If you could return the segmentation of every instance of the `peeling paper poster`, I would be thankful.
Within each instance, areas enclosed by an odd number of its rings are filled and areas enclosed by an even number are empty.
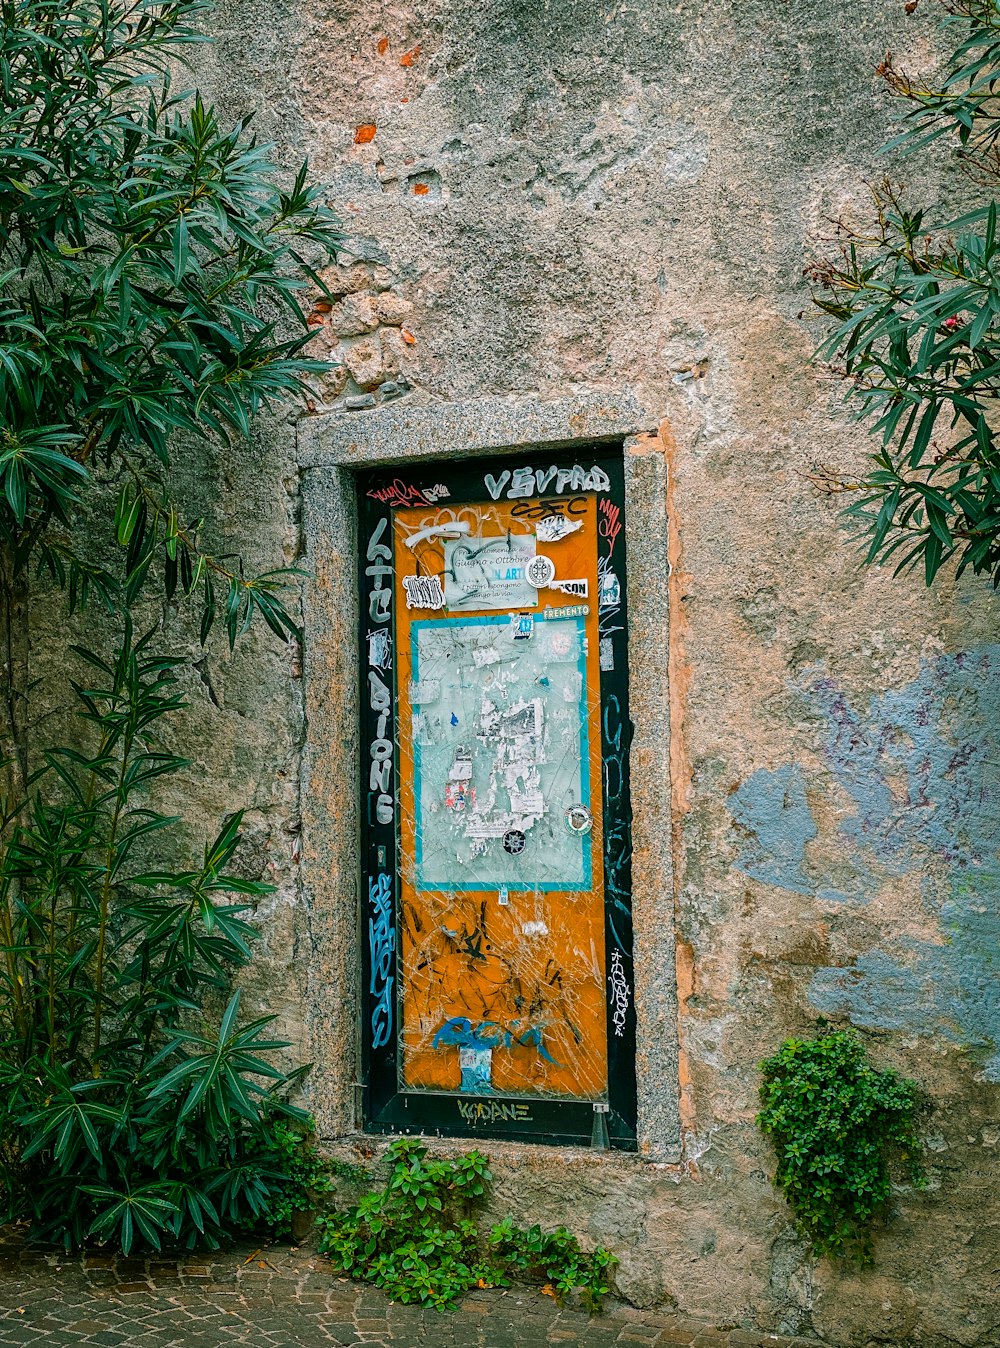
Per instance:
[[[411,680],[409,686],[410,701],[415,705],[424,705],[436,702],[440,699],[441,685],[439,680],[424,679],[420,681]]]
[[[539,542],[550,543],[559,541],[583,527],[583,522],[579,520],[571,521],[560,515],[551,515],[537,521],[535,525],[536,538]]]
[[[589,590],[589,581],[587,577],[575,579],[554,579],[549,582],[549,587],[565,594],[580,598],[587,598]]]
[[[583,695],[583,619],[546,624],[546,643],[529,643],[498,679],[494,667],[476,660],[477,653],[490,650],[501,618],[472,617],[459,623],[414,622],[412,664],[416,687],[437,686],[445,703],[456,708],[455,726],[444,724],[439,738],[415,745],[414,766],[416,880],[420,889],[575,889],[590,885],[590,841],[565,829],[563,800],[576,801],[589,792],[587,718]],[[573,663],[549,663],[551,648],[561,647]]]

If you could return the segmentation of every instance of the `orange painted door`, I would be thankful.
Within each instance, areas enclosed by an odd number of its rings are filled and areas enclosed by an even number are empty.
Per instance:
[[[550,506],[544,515],[516,500],[400,509],[393,519],[396,629],[395,683],[400,753],[399,973],[401,996],[401,1083],[406,1089],[604,1098],[607,1088],[603,877],[601,865],[601,754],[597,611],[597,506],[592,493]]]

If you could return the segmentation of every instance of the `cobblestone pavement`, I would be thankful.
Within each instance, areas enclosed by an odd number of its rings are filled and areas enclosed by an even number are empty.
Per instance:
[[[559,1308],[550,1297],[528,1289],[474,1291],[455,1312],[445,1314],[392,1304],[380,1291],[337,1278],[326,1261],[303,1249],[281,1247],[225,1253],[180,1263],[87,1256],[82,1260],[0,1245],[0,1345],[121,1345],[125,1348],[222,1348],[228,1344],[267,1348],[365,1345],[369,1348],[427,1345],[431,1348],[535,1348],[542,1345],[631,1346],[670,1345],[709,1348],[817,1348],[816,1341],[750,1333],[673,1315],[613,1306],[594,1319],[577,1309]]]

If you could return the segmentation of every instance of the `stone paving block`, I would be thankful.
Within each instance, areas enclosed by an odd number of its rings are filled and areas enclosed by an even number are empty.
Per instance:
[[[309,1270],[297,1276],[297,1287],[300,1294],[309,1291],[321,1291],[324,1295],[329,1291],[330,1283],[329,1273],[325,1274],[321,1271]]]
[[[147,1267],[147,1261],[143,1258],[134,1258],[118,1257],[115,1261],[115,1267],[122,1277],[145,1275]]]
[[[357,1334],[352,1323],[340,1321],[322,1325],[323,1332],[331,1339],[340,1344],[351,1344],[357,1341]]]

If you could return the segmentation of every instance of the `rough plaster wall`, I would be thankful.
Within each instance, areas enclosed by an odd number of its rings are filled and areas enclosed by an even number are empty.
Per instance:
[[[667,1298],[724,1322],[820,1333],[841,1344],[896,1340],[977,1345],[997,1335],[1000,1136],[997,1077],[997,631],[991,600],[975,583],[923,593],[918,583],[860,571],[835,526],[836,506],[815,496],[802,473],[816,462],[857,463],[864,442],[807,358],[814,341],[801,274],[805,249],[827,214],[852,205],[889,123],[869,72],[888,46],[908,65],[926,69],[935,52],[928,21],[882,0],[752,0],[743,4],[606,0],[421,0],[411,3],[239,0],[222,5],[199,76],[233,114],[251,108],[288,163],[306,150],[344,215],[363,265],[330,278],[356,297],[325,320],[317,342],[348,357],[352,376],[316,390],[317,410],[347,398],[422,401],[633,386],[666,425],[645,450],[665,454],[670,478],[672,804],[687,1165],[677,1169],[498,1147],[498,1207],[603,1239],[622,1257],[621,1288],[642,1304]],[[871,1274],[810,1265],[767,1178],[772,1158],[753,1126],[757,1061],[790,1032],[806,1033],[820,1010],[872,1029],[874,1056],[916,1075],[934,1098],[931,1193],[900,1196]],[[293,862],[300,718],[286,658],[263,640],[209,666],[221,709],[191,671],[203,770],[191,782],[207,819],[240,802],[251,805],[253,855],[282,886],[261,920],[266,948],[251,989],[305,1045],[335,1010],[339,989],[323,982],[337,967],[298,892]],[[297,548],[294,426],[279,422],[221,466],[226,491],[216,525],[268,562]]]

